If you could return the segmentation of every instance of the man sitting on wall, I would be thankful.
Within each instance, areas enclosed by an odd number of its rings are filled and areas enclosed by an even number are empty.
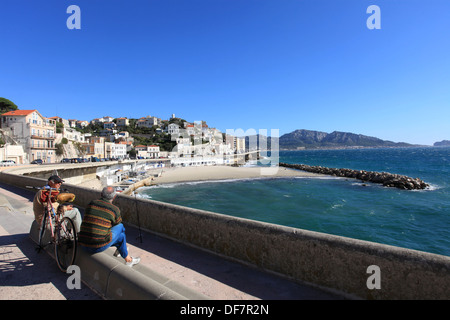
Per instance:
[[[140,258],[131,257],[128,252],[125,233],[125,229],[122,223],[122,219],[119,208],[112,203],[116,195],[116,188],[109,186],[102,189],[101,199],[92,201],[86,209],[81,226],[81,230],[79,234],[79,243],[87,251],[91,253],[101,252],[112,246],[117,247],[115,255],[120,254],[125,260],[126,265],[131,267],[140,262]]]

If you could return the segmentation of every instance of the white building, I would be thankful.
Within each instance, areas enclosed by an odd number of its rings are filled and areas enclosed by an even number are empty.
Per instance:
[[[82,133],[74,129],[68,127],[64,127],[64,128],[62,133],[64,138],[69,139],[67,140],[72,141],[84,143],[85,141],[85,135]]]
[[[89,122],[85,120],[80,120],[76,121],[76,127],[81,128],[81,129],[87,126],[88,124],[89,126]]]
[[[189,124],[185,126],[186,131],[188,135],[193,135],[195,134],[195,130],[194,126],[195,125]]]
[[[105,142],[106,157],[109,158],[118,158],[122,159],[126,157],[127,153],[127,146],[126,144],[122,144],[109,142]]]
[[[69,127],[74,128],[76,128],[77,124],[77,120],[75,119],[68,119],[69,125]]]
[[[152,128],[152,127],[161,125],[161,119],[160,119],[156,117],[149,116],[141,118],[136,122],[136,126],[139,127],[141,127]]]
[[[175,135],[179,134],[180,130],[179,126],[176,124],[174,123],[172,123],[168,125],[168,134],[175,134]]]
[[[139,145],[135,147],[135,148],[138,157],[148,158],[155,159],[160,157],[160,147],[156,145],[152,145],[148,146],[144,145]]]
[[[156,159],[160,157],[160,147],[156,145],[150,145],[147,150],[149,157],[153,159]]]
[[[12,160],[17,164],[24,164],[26,161],[26,156],[27,156],[24,151],[22,145],[12,145],[8,143],[7,143],[2,147],[0,149],[0,161],[8,160]]]
[[[62,117],[55,116],[54,117],[50,117],[49,119],[54,120],[56,122],[62,123],[64,127],[70,127],[70,123],[69,120],[61,118]]]
[[[109,116],[106,116],[102,118],[104,120],[101,122],[111,122],[115,119],[114,118]]]
[[[3,114],[0,116],[1,124],[1,128],[13,139],[18,143],[22,145],[24,151],[27,155],[28,161],[30,162],[36,159],[41,159],[45,162],[50,163],[55,162],[56,156],[55,138],[56,128],[56,121],[42,116],[37,110],[14,110]]]
[[[117,118],[116,121],[117,126],[123,127],[128,126],[129,126],[129,119],[128,119],[125,117],[120,117],[122,118]]]

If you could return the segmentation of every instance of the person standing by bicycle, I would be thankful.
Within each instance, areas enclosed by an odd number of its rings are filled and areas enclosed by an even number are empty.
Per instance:
[[[78,209],[72,205],[59,204],[56,200],[57,195],[58,196],[60,187],[64,181],[58,175],[53,175],[48,178],[48,181],[46,187],[52,188],[50,190],[42,189],[37,192],[34,197],[33,202],[33,210],[35,217],[36,222],[40,225],[44,214],[45,202],[47,198],[48,192],[51,192],[51,198],[52,205],[56,212],[60,213],[63,217],[67,217],[71,219],[74,223],[77,234],[79,232],[82,220],[81,215]]]
[[[88,253],[97,253],[105,250],[112,246],[117,248],[115,256],[119,254],[124,258],[126,265],[131,267],[140,262],[140,258],[130,256],[128,252],[124,225],[122,223],[122,219],[119,208],[112,203],[116,195],[116,190],[113,186],[108,186],[103,188],[100,199],[91,201],[85,211],[79,235],[79,243]]]

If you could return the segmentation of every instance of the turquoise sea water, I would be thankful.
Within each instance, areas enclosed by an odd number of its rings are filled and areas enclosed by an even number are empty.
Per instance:
[[[280,151],[280,162],[316,165],[331,167],[390,172],[420,178],[432,186],[427,190],[415,191],[406,191],[369,183],[364,184],[358,180],[325,176],[318,178],[284,178],[250,179],[214,182],[194,182],[144,188],[140,189],[140,195],[145,198],[197,208],[244,218],[381,243],[450,256],[450,148],[397,148],[393,149],[325,150]]]

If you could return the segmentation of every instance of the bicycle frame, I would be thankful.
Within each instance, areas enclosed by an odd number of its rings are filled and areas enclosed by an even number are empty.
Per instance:
[[[43,202],[46,203],[46,207],[44,207],[44,214],[41,223],[41,227],[39,237],[39,244],[41,244],[42,237],[44,233],[46,226],[46,221],[48,218],[49,227],[51,234],[52,241],[53,241],[55,236],[53,222],[52,223],[52,218],[56,219],[55,220],[55,224],[58,224],[59,220],[59,218],[55,211],[55,210],[51,203],[51,195],[52,191],[59,191],[58,189],[49,187],[50,186],[46,186],[39,189],[43,190],[47,190],[48,194],[46,200]]]

